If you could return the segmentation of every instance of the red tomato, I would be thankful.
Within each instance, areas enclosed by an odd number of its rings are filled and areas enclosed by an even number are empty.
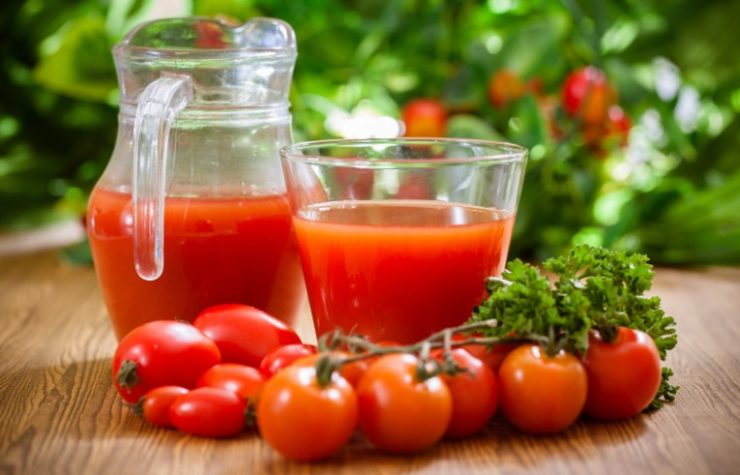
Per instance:
[[[527,90],[527,86],[519,77],[516,73],[506,69],[502,69],[495,72],[490,78],[488,88],[489,99],[494,106],[498,108],[502,108],[523,96]]]
[[[199,379],[197,383],[197,387],[216,387],[228,390],[234,392],[244,399],[254,400],[260,391],[265,381],[263,374],[257,369],[249,366],[231,363],[225,363],[214,366],[205,372]]]
[[[402,119],[406,127],[405,136],[412,137],[444,137],[447,119],[447,114],[445,108],[439,101],[432,99],[415,99],[406,104],[402,111]]]
[[[222,388],[202,387],[193,390],[175,400],[170,409],[170,418],[174,427],[185,433],[206,437],[232,437],[238,435],[243,429],[245,425],[245,417],[246,401],[234,392]]]
[[[348,167],[334,167],[334,175],[335,179],[340,188],[340,195],[341,199],[370,199],[372,195],[374,183],[374,170],[359,169]]]
[[[619,105],[614,105],[609,108],[608,114],[607,131],[607,138],[614,137],[619,145],[619,146],[623,147],[627,146],[629,134],[632,126],[630,119]]]
[[[301,343],[300,339],[294,330],[281,321],[258,309],[247,305],[237,304],[224,304],[210,307],[201,312],[192,324],[216,343],[220,349],[223,362],[232,362],[257,367],[266,354],[283,345]]]
[[[587,385],[586,371],[576,357],[563,351],[550,358],[539,346],[532,344],[524,344],[515,349],[506,357],[499,370],[500,397],[504,414],[509,421],[520,430],[531,433],[542,434],[562,431],[572,424],[578,417],[586,401]]]
[[[452,399],[449,390],[440,377],[433,377],[420,382],[416,377],[418,358],[409,354],[393,354],[381,357],[368,369],[360,381],[357,391],[360,417],[360,426],[371,443],[382,450],[395,453],[406,453],[423,450],[431,446],[441,439],[449,425],[452,414]]]
[[[466,371],[460,373],[453,376],[447,375],[441,376],[450,391],[452,402],[452,416],[446,432],[447,437],[459,438],[471,435],[485,427],[488,422],[495,413],[498,402],[496,378],[492,369],[487,365],[464,349],[459,348],[451,350],[452,357],[456,364]],[[443,357],[443,350],[434,351],[433,356],[441,361]]]
[[[340,375],[348,381],[353,387],[357,386],[362,376],[368,367],[367,360],[360,360],[353,363],[342,365],[339,370]],[[291,364],[290,366],[300,366],[304,367],[315,366],[319,358],[327,354],[328,353],[321,353],[300,358]],[[337,358],[348,358],[353,356],[346,352],[337,350],[332,350],[329,354]]]
[[[335,372],[328,385],[322,387],[318,385],[315,368],[311,366],[292,366],[277,374],[265,384],[257,409],[258,427],[263,438],[276,450],[286,458],[299,461],[313,461],[328,457],[344,446],[350,439],[356,427],[358,414],[356,394],[351,385]]]
[[[268,379],[278,372],[289,366],[297,360],[317,353],[316,346],[308,344],[291,344],[277,348],[265,356],[261,362],[259,367],[264,376]]]
[[[188,393],[188,389],[178,386],[171,386],[162,386],[148,391],[142,398],[138,404],[141,414],[145,421],[152,425],[160,427],[169,428],[174,427],[170,419],[170,408],[176,399],[183,395]]]
[[[588,394],[583,413],[595,418],[612,420],[630,418],[642,412],[653,400],[660,386],[661,378],[661,365],[657,347],[649,335],[641,331],[620,327],[614,342],[605,343],[596,332],[591,335],[584,363],[588,378]]]
[[[119,344],[114,355],[112,369],[114,383],[119,393],[127,403],[135,404],[149,390],[159,386],[174,385],[190,388],[195,388],[198,377],[210,367],[220,362],[220,353],[216,344],[190,324],[174,321],[153,321],[137,327],[124,337]]]
[[[403,179],[398,188],[395,199],[428,199],[433,198],[434,193],[427,177],[420,175],[409,175]]]
[[[605,123],[609,107],[616,102],[616,92],[608,82],[604,73],[600,69],[591,66],[574,70],[566,79],[562,88],[562,100],[565,111],[572,117],[578,117],[586,124],[596,125]]]
[[[466,350],[473,356],[487,364],[493,370],[494,374],[498,372],[499,367],[509,352],[518,346],[518,344],[505,343],[501,343],[496,345],[491,346],[480,344],[469,344],[461,347]],[[471,337],[467,335],[457,334],[452,337],[452,341],[463,341]],[[470,335],[473,336],[481,336],[479,335]]]

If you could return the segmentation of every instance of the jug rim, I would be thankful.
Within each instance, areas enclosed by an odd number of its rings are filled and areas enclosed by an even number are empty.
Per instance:
[[[293,31],[289,24],[279,19],[267,17],[255,17],[240,25],[236,26],[221,19],[197,16],[189,17],[170,17],[157,19],[141,23],[133,28],[118,42],[112,48],[115,57],[151,59],[182,59],[211,61],[216,60],[223,60],[230,61],[249,58],[256,60],[273,59],[293,59],[298,55]],[[131,44],[132,39],[143,29],[156,23],[178,20],[187,21],[200,21],[225,27],[237,32],[245,27],[253,20],[269,20],[286,27],[290,31],[291,41],[289,45],[280,47],[272,47],[238,46],[230,45],[218,48],[205,48],[173,46],[147,46]]]

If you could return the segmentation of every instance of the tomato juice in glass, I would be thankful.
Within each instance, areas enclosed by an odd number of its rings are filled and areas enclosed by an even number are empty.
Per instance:
[[[336,329],[365,335],[376,341],[391,340],[406,343],[417,341],[440,329],[461,324],[469,318],[473,309],[485,296],[485,277],[500,274],[506,262],[523,174],[526,152],[518,146],[478,141],[457,141],[453,139],[375,139],[320,142],[299,144],[283,149],[282,156],[294,216],[293,220],[317,336]]]
[[[94,191],[91,197],[88,214],[89,237],[98,277],[115,332],[119,338],[135,327],[149,321],[161,319],[193,320],[198,313],[210,305],[234,302],[248,303],[293,324],[302,304],[303,283],[287,197],[283,195],[184,198],[170,197],[166,199],[164,223],[164,269],[159,279],[148,281],[140,278],[134,267],[133,221],[130,194],[101,188]]]
[[[315,205],[299,212],[294,221],[317,334],[333,330],[337,326],[371,336],[377,340],[392,340],[404,343],[420,340],[433,331],[462,323],[470,316],[471,309],[485,296],[485,280],[487,276],[500,274],[505,262],[513,225],[513,217],[510,213],[474,206],[412,200],[394,201],[336,202]]]

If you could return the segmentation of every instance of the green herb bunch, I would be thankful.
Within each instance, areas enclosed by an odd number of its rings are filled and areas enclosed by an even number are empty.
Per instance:
[[[483,331],[486,336],[517,339],[522,337],[538,342],[549,356],[563,350],[582,356],[587,353],[589,341],[589,332],[597,330],[607,343],[615,338],[619,326],[640,330],[650,335],[656,343],[661,359],[665,360],[667,352],[676,346],[677,340],[674,318],[665,314],[661,307],[660,297],[644,295],[650,290],[654,273],[646,256],[582,245],[574,248],[566,255],[545,260],[542,265],[547,274],[543,274],[538,268],[518,260],[510,262],[501,277],[490,277],[487,284],[489,295],[474,311],[471,321],[494,320],[496,325]],[[678,388],[667,382],[673,371],[663,367],[661,387],[650,408],[659,408],[664,401],[672,401]]]

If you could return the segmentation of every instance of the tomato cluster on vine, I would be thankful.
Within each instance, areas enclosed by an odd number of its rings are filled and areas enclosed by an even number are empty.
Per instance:
[[[609,344],[593,331],[588,353],[578,356],[533,342],[524,335],[507,339],[480,336],[476,331],[487,327],[487,322],[475,322],[439,332],[418,343],[404,346],[393,342],[373,343],[361,337],[336,332],[321,339],[319,352],[315,346],[304,344],[292,329],[258,309],[243,305],[222,305],[204,310],[193,323],[160,320],[140,326],[121,340],[113,360],[113,379],[119,392],[150,424],[204,437],[232,437],[255,425],[263,439],[284,457],[301,462],[327,458],[345,446],[359,429],[376,448],[392,453],[408,453],[427,449],[442,439],[467,437],[484,429],[500,407],[504,417],[515,427],[529,433],[554,433],[567,429],[581,414],[600,419],[620,419],[634,416],[651,404],[660,384],[660,359],[653,339],[638,330],[621,328]]]
[[[509,111],[509,107],[527,94],[532,94],[536,99],[540,113],[547,124],[550,136],[556,140],[563,140],[568,135],[566,131],[573,131],[594,154],[601,156],[613,147],[626,147],[632,122],[618,102],[617,90],[608,80],[604,72],[595,66],[587,66],[570,71],[561,86],[559,95],[548,95],[543,92],[543,84],[539,77],[526,81],[510,69],[501,69],[491,74],[487,86],[487,96],[492,107],[502,113]],[[445,136],[446,126],[450,113],[441,100],[432,98],[419,98],[406,103],[402,111],[402,119],[405,125],[405,136],[437,137]]]

